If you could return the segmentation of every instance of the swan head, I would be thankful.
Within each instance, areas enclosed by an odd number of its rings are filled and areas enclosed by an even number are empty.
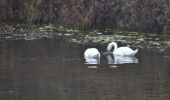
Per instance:
[[[108,44],[107,49],[108,52],[113,52],[111,51],[114,46],[114,50],[113,51],[117,49],[118,48],[117,43],[113,42],[112,42]]]

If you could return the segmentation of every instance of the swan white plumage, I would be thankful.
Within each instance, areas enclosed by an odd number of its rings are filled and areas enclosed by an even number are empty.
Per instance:
[[[89,48],[85,50],[84,55],[85,60],[85,64],[99,64],[100,62],[100,51],[99,53],[98,49],[94,48]]]
[[[99,53],[98,49],[94,48],[89,48],[85,50],[84,55],[85,59],[87,57],[93,58],[97,58],[95,57],[100,58],[100,51]]]
[[[119,47],[118,49],[117,43],[113,42],[112,42],[108,44],[110,45],[107,46],[107,51],[110,52],[112,51],[110,50],[114,47],[113,53],[114,55],[127,56],[134,56],[136,53],[137,55],[138,49],[134,50],[130,49],[132,48],[126,47]]]

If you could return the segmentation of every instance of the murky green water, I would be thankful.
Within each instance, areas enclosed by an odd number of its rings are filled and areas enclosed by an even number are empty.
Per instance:
[[[0,100],[170,100],[170,57],[164,57],[158,53],[144,50],[140,50],[140,51],[136,58],[138,61],[137,63],[121,64],[114,64],[113,59],[109,62],[107,55],[103,54],[101,55],[100,64],[91,65],[93,64],[85,64],[85,61],[83,57],[83,53],[87,46],[78,45],[66,43],[54,40],[39,40],[35,41],[16,41],[0,42]],[[104,49],[102,47],[98,47],[101,52],[104,53]]]

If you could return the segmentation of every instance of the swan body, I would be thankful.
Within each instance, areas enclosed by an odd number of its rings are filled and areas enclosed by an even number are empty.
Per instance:
[[[125,56],[134,56],[136,53],[137,55],[138,49],[134,50],[130,49],[132,48],[126,47],[120,47],[118,48],[117,44],[114,42],[113,42],[109,43],[109,45],[107,47],[107,51],[111,52],[112,47],[114,47],[113,53],[114,55]]]
[[[85,60],[85,64],[99,64],[100,62],[100,52],[95,48],[89,48],[85,50],[84,55]]]
[[[86,57],[93,58],[100,58],[100,52],[95,48],[89,48],[85,50],[84,55],[85,59]]]

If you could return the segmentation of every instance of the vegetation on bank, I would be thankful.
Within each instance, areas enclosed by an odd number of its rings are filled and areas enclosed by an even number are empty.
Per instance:
[[[12,24],[19,23],[23,23],[27,24],[29,23],[33,24],[37,23],[41,24],[42,23],[63,24],[69,26],[77,27],[86,29],[93,28],[112,28],[121,30],[141,32],[149,33],[166,34],[170,34],[170,0],[0,0],[0,23],[8,23]]]
[[[79,44],[91,46],[93,47],[99,45],[102,47],[108,46],[107,45],[107,44],[113,41],[117,42],[119,46],[124,45],[128,45],[133,48],[150,49],[154,50],[154,49],[161,52],[166,50],[170,48],[170,35],[163,35],[151,34],[135,32],[122,31],[113,29],[95,30],[82,30],[69,27],[67,27],[60,25],[34,25],[24,25],[20,24],[22,25],[9,26],[5,25],[0,27],[0,41],[5,40],[26,40],[45,39],[55,39]]]

